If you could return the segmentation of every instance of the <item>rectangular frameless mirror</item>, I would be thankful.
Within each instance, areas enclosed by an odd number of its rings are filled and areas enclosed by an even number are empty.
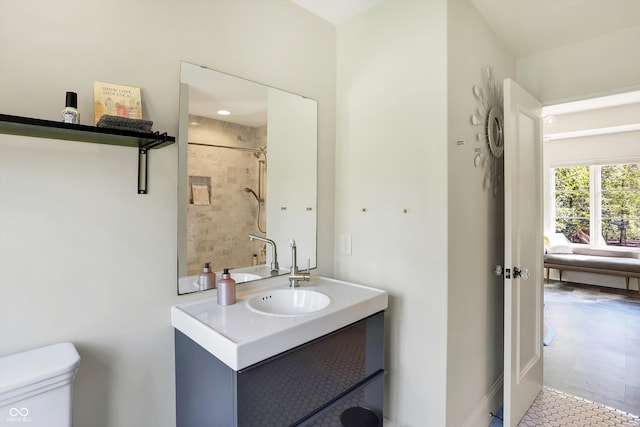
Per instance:
[[[193,64],[182,62],[180,91],[178,197],[178,294],[200,291],[198,276],[208,261],[219,280],[223,269],[228,268],[238,283],[270,277],[277,274],[288,274],[291,263],[290,239],[296,239],[299,268],[316,267],[317,175],[317,101]],[[277,253],[278,271],[274,269],[274,252]],[[272,244],[259,239],[272,240]]]

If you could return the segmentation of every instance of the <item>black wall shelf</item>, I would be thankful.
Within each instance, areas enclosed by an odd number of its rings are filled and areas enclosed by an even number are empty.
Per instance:
[[[147,194],[147,180],[148,150],[165,147],[176,142],[174,137],[160,132],[150,133],[104,128],[39,119],[0,114],[0,133],[45,138],[65,140],[131,147],[138,148],[138,194]]]

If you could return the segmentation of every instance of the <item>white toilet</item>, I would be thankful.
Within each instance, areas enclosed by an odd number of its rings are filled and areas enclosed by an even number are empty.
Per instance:
[[[79,366],[80,357],[72,343],[60,343],[20,353],[0,357],[0,426],[59,427],[70,427],[72,423],[72,383]]]

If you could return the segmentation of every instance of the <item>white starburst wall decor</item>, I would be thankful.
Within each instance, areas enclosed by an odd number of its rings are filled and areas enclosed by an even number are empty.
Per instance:
[[[495,83],[493,67],[487,67],[484,74],[486,79],[485,87],[474,86],[473,91],[480,104],[476,112],[471,117],[472,124],[482,128],[481,132],[477,133],[477,139],[482,143],[481,147],[476,149],[477,154],[474,158],[474,167],[482,167],[484,171],[483,187],[487,189],[491,188],[494,195],[497,195],[499,185],[502,180],[502,163],[498,160],[502,157],[504,148],[503,101],[502,86]]]

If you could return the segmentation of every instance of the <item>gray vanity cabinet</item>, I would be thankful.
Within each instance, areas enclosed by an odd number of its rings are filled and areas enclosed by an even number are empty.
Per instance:
[[[383,416],[384,314],[380,312],[327,335],[238,371],[233,370],[181,332],[175,329],[176,389],[176,414],[178,427],[254,427],[321,426],[335,424],[344,409],[355,406],[366,407]]]

